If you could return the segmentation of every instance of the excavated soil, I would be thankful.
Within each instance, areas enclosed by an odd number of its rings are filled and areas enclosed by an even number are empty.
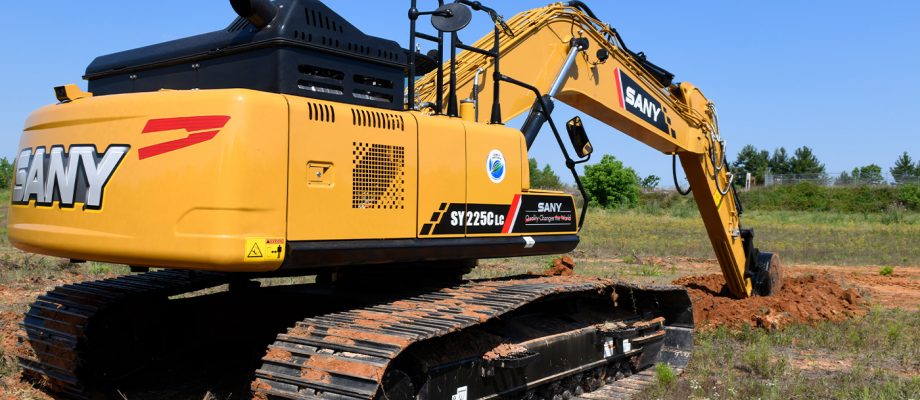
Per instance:
[[[497,360],[512,357],[527,352],[526,348],[520,345],[514,344],[502,344],[497,346],[488,352],[483,356],[483,359],[488,360]]]
[[[575,265],[574,261],[571,257],[567,256],[563,256],[554,260],[552,266],[538,275],[545,276],[571,276],[575,275]]]
[[[838,322],[865,314],[867,310],[861,295],[853,288],[845,289],[829,275],[803,276],[784,279],[782,292],[769,297],[755,297],[739,300],[729,297],[722,275],[712,275],[683,277],[673,283],[686,287],[693,302],[694,318],[699,329],[705,330],[720,326],[736,329],[747,326],[771,330],[780,329],[791,323],[814,323],[820,321],[829,321]]]

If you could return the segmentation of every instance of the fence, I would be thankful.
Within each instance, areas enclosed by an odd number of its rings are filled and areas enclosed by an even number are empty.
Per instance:
[[[801,183],[810,183],[822,186],[871,186],[915,184],[920,184],[920,175],[893,175],[888,173],[884,173],[874,176],[854,176],[847,172],[835,173],[811,174],[773,174],[768,171],[765,175],[764,186],[785,185],[789,185]]]

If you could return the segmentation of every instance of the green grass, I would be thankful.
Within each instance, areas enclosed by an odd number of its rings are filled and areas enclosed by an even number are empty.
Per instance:
[[[742,217],[742,225],[755,229],[755,245],[763,250],[778,253],[785,264],[809,264],[855,266],[895,266],[920,266],[920,213],[906,212],[898,223],[891,223],[884,214],[859,214],[824,212],[748,211]],[[650,257],[683,257],[709,259],[716,257],[697,210],[678,206],[667,208],[626,209],[592,209],[588,213],[580,243],[574,253],[579,274],[620,279],[651,278],[656,282],[668,282],[675,272],[668,267],[649,262]],[[484,278],[543,271],[554,256],[483,260],[481,267],[473,271],[470,278]]]
[[[698,335],[690,366],[675,383],[664,385],[658,369],[659,383],[641,395],[639,399],[685,399],[689,398],[766,399],[817,398],[842,399],[920,399],[920,330],[920,311],[874,309],[864,318],[839,324],[826,323],[815,326],[799,325],[777,332],[750,329],[737,332],[720,329]]]
[[[755,245],[762,249],[779,253],[786,263],[811,263],[841,265],[920,265],[920,248],[917,241],[920,236],[920,213],[906,213],[900,222],[890,223],[884,214],[853,214],[821,212],[750,211],[742,215],[742,225],[755,229]],[[714,253],[697,210],[678,207],[670,209],[659,209],[657,213],[649,210],[589,210],[578,251],[586,258],[613,258],[654,255],[659,256],[681,256],[699,258],[714,258]]]

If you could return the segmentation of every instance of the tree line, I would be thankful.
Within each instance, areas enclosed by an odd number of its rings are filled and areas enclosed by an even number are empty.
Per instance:
[[[827,172],[824,164],[819,159],[811,148],[804,146],[796,149],[791,156],[784,147],[776,148],[772,153],[766,150],[760,150],[752,145],[746,145],[741,150],[735,160],[731,165],[736,177],[736,184],[743,185],[746,178],[746,173],[750,173],[755,184],[765,184],[767,170],[774,175],[811,175],[817,178],[826,177]],[[850,172],[843,171],[835,182],[841,184],[861,183],[870,184],[884,184],[883,168],[875,163],[856,167]],[[910,182],[920,176],[920,162],[915,163],[908,153],[904,153],[896,159],[893,167],[889,171],[897,183]]]
[[[639,203],[642,190],[654,189],[662,180],[654,174],[643,178],[632,169],[611,155],[604,155],[599,163],[586,166],[582,181],[592,205],[608,208],[633,207]],[[783,146],[771,152],[758,149],[752,145],[746,145],[739,153],[735,161],[730,164],[739,184],[743,184],[746,173],[750,172],[756,184],[763,184],[767,170],[776,175],[799,174],[827,178],[826,168],[812,149],[805,146],[796,149],[790,154]],[[855,168],[851,171],[842,173],[836,180],[836,184],[862,183],[867,184],[881,184],[885,182],[881,167],[877,163]],[[541,169],[536,159],[530,158],[531,187],[537,189],[563,189],[571,191],[575,188],[566,187],[548,164]],[[895,162],[889,171],[898,183],[916,181],[920,175],[920,162],[916,162],[905,151]]]

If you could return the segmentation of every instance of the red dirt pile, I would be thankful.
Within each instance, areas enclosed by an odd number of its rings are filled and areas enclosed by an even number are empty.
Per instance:
[[[491,361],[512,357],[527,352],[527,349],[522,346],[515,344],[501,344],[488,352],[484,354],[483,359]]]
[[[545,276],[571,276],[576,275],[574,271],[575,267],[574,261],[571,257],[567,256],[563,256],[563,257],[555,259],[552,266],[548,269],[539,274]]]
[[[686,287],[693,302],[693,311],[696,324],[699,329],[711,329],[717,326],[725,326],[731,329],[738,329],[745,325],[771,330],[780,329],[791,323],[814,323],[820,321],[840,322],[867,313],[861,297],[854,288],[844,289],[827,275],[817,276],[807,276],[784,279],[782,290],[771,297],[759,297],[737,300],[730,297],[724,287],[724,278],[720,275],[683,277],[673,283]]]

